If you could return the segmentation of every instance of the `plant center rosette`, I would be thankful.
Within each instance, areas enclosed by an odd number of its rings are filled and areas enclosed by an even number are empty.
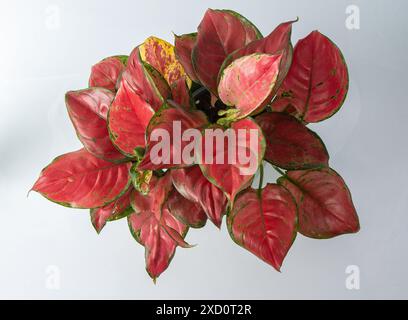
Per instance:
[[[92,67],[88,88],[65,94],[68,113],[83,148],[58,157],[43,170],[33,189],[52,201],[71,208],[89,209],[92,223],[98,234],[108,222],[126,218],[132,235],[146,250],[146,269],[154,280],[168,267],[177,247],[192,248],[185,240],[189,228],[203,228],[209,220],[220,228],[225,214],[229,233],[235,242],[278,270],[299,232],[305,236],[318,239],[329,238],[359,231],[359,223],[349,190],[340,175],[329,167],[329,156],[324,144],[317,134],[307,128],[307,124],[327,119],[339,110],[345,99],[349,83],[347,67],[340,51],[332,41],[316,30],[292,47],[291,40],[292,21],[282,23],[265,38],[250,21],[234,11],[208,9],[196,32],[175,37],[174,46],[156,37],[150,37],[132,51],[129,56],[113,56],[103,60]],[[263,164],[269,162],[281,175],[277,182],[263,185]],[[261,173],[259,188],[251,187],[257,171]],[[218,132],[221,138],[211,140],[210,132]]]

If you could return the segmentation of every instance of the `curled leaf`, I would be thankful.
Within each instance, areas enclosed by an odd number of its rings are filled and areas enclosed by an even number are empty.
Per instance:
[[[194,228],[200,228],[206,225],[207,218],[206,214],[200,204],[198,204],[186,198],[177,191],[177,189],[173,189],[169,196],[165,205],[171,214],[188,226]],[[171,172],[178,171],[179,170],[174,170]]]
[[[173,170],[171,173],[174,186],[183,197],[195,203],[199,204],[211,221],[219,228],[220,228],[223,216],[226,214],[227,210],[228,201],[222,190],[209,181],[203,174],[199,166],[193,166],[188,168]]]
[[[241,193],[237,198],[231,212],[228,217],[228,226],[232,239],[239,245],[248,250],[272,266],[279,272],[283,261],[294,241],[296,237],[297,209],[291,194],[283,187],[273,184],[268,184],[263,190],[255,190],[251,188]]]
[[[108,111],[114,96],[112,92],[106,89],[100,88],[91,88],[79,91],[71,91],[66,94],[66,105],[71,120],[75,128],[78,137],[86,149],[95,156],[110,161],[116,161],[124,159],[124,156],[115,148],[110,139],[106,121]]]
[[[290,171],[283,177],[277,181],[291,192],[295,199],[299,209],[299,232],[308,237],[321,239],[334,237],[342,234],[359,232],[359,220],[349,191],[343,179],[333,170],[328,168],[308,170]]]
[[[117,84],[118,80],[122,73],[125,69],[127,62],[128,56],[113,56],[105,59],[96,64],[92,68],[91,73],[89,81],[89,87],[99,87],[107,89],[111,91],[115,92],[117,88]]]
[[[168,173],[161,177],[153,177],[150,183],[150,191],[146,196],[134,191],[131,198],[132,207],[136,212],[128,217],[128,221],[131,232],[135,239],[145,247],[146,270],[154,280],[163,272],[167,269],[173,257],[178,244],[174,237],[173,232],[177,232],[180,237],[184,238],[189,228],[173,216],[167,209],[163,210],[163,206],[168,195],[172,189],[171,177]]]
[[[130,196],[133,190],[134,189],[130,187],[126,193],[118,198],[118,199],[107,205],[103,207],[90,210],[91,221],[97,233],[100,233],[108,221],[113,221],[118,220],[127,216],[133,212],[130,203]]]

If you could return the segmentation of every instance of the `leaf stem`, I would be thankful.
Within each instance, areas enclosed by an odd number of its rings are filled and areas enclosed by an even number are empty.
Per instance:
[[[264,177],[264,168],[263,161],[260,165],[260,169],[259,167],[260,172],[259,183],[258,191],[258,195],[260,195],[262,190],[262,188]]]
[[[272,167],[280,174],[284,176],[285,175],[287,174],[282,170],[276,166],[273,165]]]

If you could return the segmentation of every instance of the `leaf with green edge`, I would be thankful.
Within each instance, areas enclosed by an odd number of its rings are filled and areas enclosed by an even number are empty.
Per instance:
[[[131,232],[134,237],[139,243],[145,247],[146,270],[155,281],[168,267],[174,255],[177,245],[177,240],[174,239],[174,234],[168,232],[169,228],[178,233],[183,239],[188,231],[188,227],[173,216],[167,209],[162,209],[169,194],[173,189],[170,174],[166,173],[163,177],[153,177],[150,183],[150,191],[148,195],[143,195],[136,191],[133,192],[131,199],[132,207],[136,212],[128,217],[128,221]]]
[[[212,126],[205,130],[203,134],[203,150],[199,156],[199,161],[202,172],[207,179],[222,190],[232,204],[236,195],[250,185],[257,170],[264,157],[265,149],[265,140],[261,130],[252,118],[246,118],[233,123],[230,128],[225,128],[218,126]],[[207,131],[211,129],[212,133]]]
[[[178,192],[177,189],[173,189],[170,194],[165,205],[171,214],[183,223],[190,227],[195,228],[200,228],[204,227],[207,221],[207,216],[202,207],[198,203],[191,201]]]
[[[171,98],[171,89],[169,85],[159,71],[158,71],[153,67],[149,64],[143,61],[143,65],[145,69],[150,76],[157,89],[161,96],[164,100]]]
[[[125,70],[128,58],[127,56],[113,56],[104,59],[98,63],[93,66],[91,70],[91,74],[89,80],[89,87],[101,87],[109,90],[115,93],[117,86],[118,80],[123,72]]]
[[[66,94],[66,105],[68,113],[76,131],[78,137],[88,152],[99,158],[109,161],[115,162],[124,160],[125,158],[114,146],[110,139],[106,120],[108,111],[114,95],[111,91],[101,88],[90,88],[85,90],[75,91],[71,91]]]
[[[305,38],[299,41],[294,49],[293,62],[288,74],[279,91],[276,99],[272,104],[273,111],[284,111],[288,109],[295,109],[294,115],[308,123],[321,121],[330,117],[338,111],[344,102],[348,90],[349,80],[347,66],[340,50],[330,39],[317,31],[314,31]]]
[[[172,100],[177,104],[183,107],[188,110],[190,109],[194,109],[192,101],[190,95],[190,91],[185,77],[184,77],[177,80],[173,83],[171,87],[172,95]]]
[[[115,221],[123,218],[127,216],[133,212],[130,203],[130,196],[134,188],[130,187],[127,192],[123,195],[111,203],[103,207],[99,208],[91,209],[90,212],[91,220],[92,224],[97,232],[99,234],[105,226],[108,221]]]
[[[255,53],[254,54],[240,58],[231,63],[228,67],[223,70],[218,88],[219,97],[226,105],[233,108],[227,111],[226,118],[229,121],[234,121],[245,117],[252,114],[256,111],[261,110],[270,102],[279,72],[279,68],[281,59],[281,55],[274,55]]]
[[[199,82],[193,67],[192,58],[192,51],[195,45],[197,37],[197,33],[192,33],[188,34],[184,34],[179,36],[175,34],[175,53],[178,60],[183,67],[186,73],[193,82]]]
[[[130,184],[130,177],[129,175],[130,163],[115,164],[95,157],[84,149],[83,149],[57,157],[49,166],[47,166],[42,172],[32,189],[52,201],[62,205],[74,208],[82,208],[86,209],[103,207],[120,197],[128,188]]]
[[[239,194],[232,209],[228,217],[228,227],[231,237],[236,243],[249,251],[267,263],[273,266],[276,270],[280,271],[282,263],[294,241],[296,237],[297,213],[296,205],[292,196],[285,188],[275,184],[267,184],[264,189],[258,190],[250,188]]]
[[[219,228],[221,227],[222,219],[227,211],[228,201],[223,191],[208,180],[203,174],[199,166],[197,165],[188,168],[172,170],[171,172],[173,183],[178,192],[185,198],[192,202],[199,204],[209,219]]]
[[[193,49],[192,55],[192,59],[195,72],[200,82],[206,87],[217,97],[217,80],[221,65],[227,56],[234,51],[245,46],[254,40],[261,38],[261,35],[256,27],[244,17],[230,10],[216,10],[208,9],[205,14],[198,28],[198,33],[196,43]]]
[[[125,79],[122,79],[119,89],[110,109],[108,117],[108,127],[111,139],[115,146],[124,154],[128,157],[137,157],[140,156],[138,149],[145,147],[146,141],[145,132],[150,121],[155,113],[150,104],[143,99],[143,97],[136,93]]]
[[[130,88],[144,100],[156,111],[161,107],[164,102],[164,97],[162,97],[158,88],[157,88],[154,80],[146,68],[146,64],[141,59],[139,47],[136,47],[132,52],[129,58],[126,70],[122,75],[122,80],[126,80]]]
[[[174,46],[164,40],[152,36],[146,39],[140,47],[140,54],[143,61],[145,61],[155,68],[164,78],[170,86],[176,81],[186,76],[186,74],[183,67],[177,59],[175,53]]]
[[[343,179],[333,169],[327,168],[319,169],[292,171],[288,171],[286,175],[277,180],[279,184],[285,187],[291,192],[295,199],[299,209],[299,232],[308,237],[320,239],[330,238],[348,233],[354,233],[358,232],[360,228],[359,221],[350,193]]]
[[[294,170],[315,168],[328,166],[329,155],[324,144],[318,135],[306,127],[301,121],[290,115],[275,112],[269,113],[270,112],[259,115],[255,119],[263,131],[266,141],[267,148],[265,154],[265,160],[278,167],[289,170]]]
[[[246,46],[235,51],[228,56],[224,61],[218,76],[218,84],[224,69],[230,65],[234,61],[242,57],[256,53],[261,53],[275,55],[281,54],[282,58],[280,62],[278,77],[271,96],[274,96],[288,73],[292,60],[293,50],[291,42],[292,24],[299,20],[295,20],[282,23],[271,32],[267,37],[255,40],[250,43]]]
[[[182,138],[187,130],[200,129],[209,123],[203,112],[196,110],[187,110],[170,102],[157,112],[151,120],[146,131],[147,135],[147,145],[144,157],[138,166],[138,170],[154,170],[183,167],[193,164],[183,160],[195,161],[192,155],[191,157],[191,152],[187,152],[187,146],[192,145],[197,141],[194,135],[185,139]]]

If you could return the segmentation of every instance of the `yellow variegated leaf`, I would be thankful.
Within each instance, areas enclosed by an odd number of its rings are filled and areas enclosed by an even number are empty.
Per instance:
[[[189,88],[191,85],[191,81],[186,74],[184,68],[177,59],[175,53],[174,46],[166,41],[153,36],[146,39],[140,47],[140,52],[142,60],[146,62],[152,66],[158,71],[159,71],[170,86],[182,77],[186,77]]]

